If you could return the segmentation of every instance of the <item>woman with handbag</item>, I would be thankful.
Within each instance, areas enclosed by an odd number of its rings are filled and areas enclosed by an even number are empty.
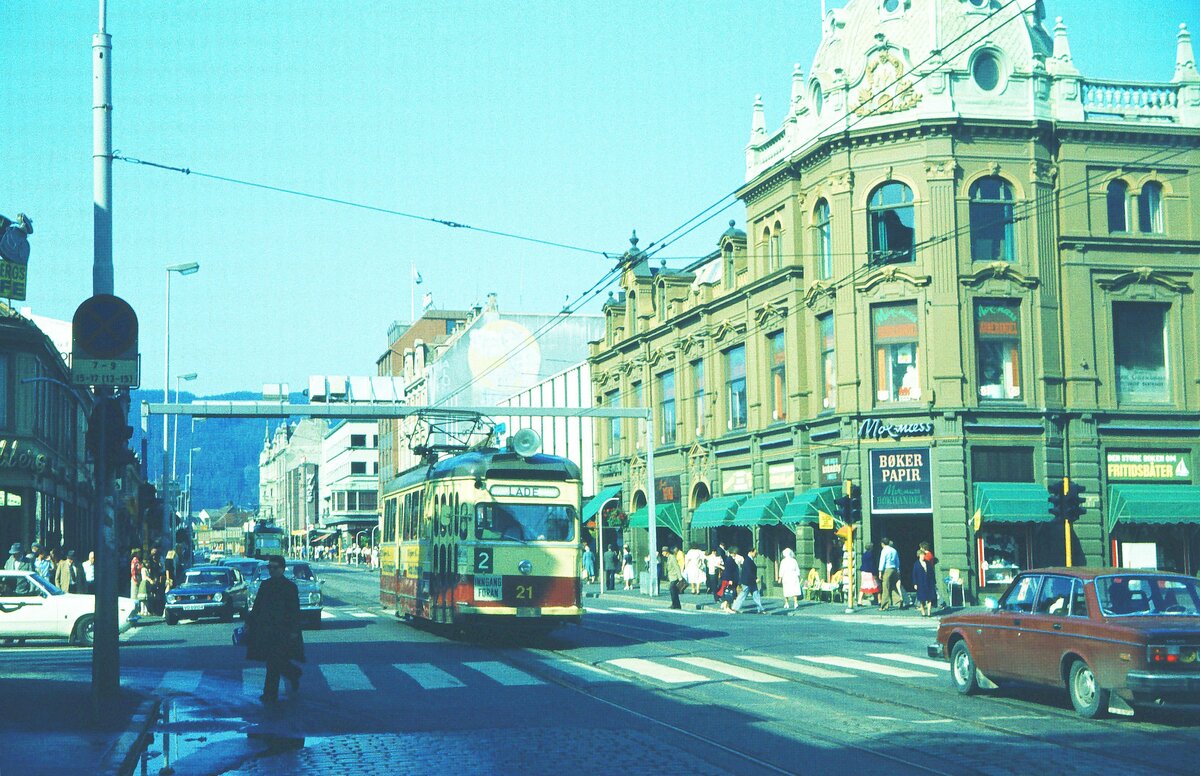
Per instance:
[[[302,671],[291,660],[305,661],[300,625],[300,610],[297,585],[284,576],[285,562],[283,556],[273,555],[266,560],[270,576],[261,583],[247,623],[247,660],[266,662],[266,678],[261,701],[265,703],[278,701],[279,677],[285,677],[293,694],[298,690]]]

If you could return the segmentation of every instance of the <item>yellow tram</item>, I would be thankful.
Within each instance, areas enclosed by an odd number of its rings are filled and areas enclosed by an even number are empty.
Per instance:
[[[578,465],[565,458],[537,453],[527,437],[504,451],[492,448],[463,451],[411,469],[388,484],[383,494],[380,536],[380,601],[399,616],[455,625],[493,625],[509,621],[541,631],[568,622],[578,622],[581,615],[580,471]]]

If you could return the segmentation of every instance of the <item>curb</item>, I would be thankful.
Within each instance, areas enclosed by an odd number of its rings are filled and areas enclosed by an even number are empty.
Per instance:
[[[141,753],[145,750],[152,739],[152,734],[148,731],[158,719],[162,701],[156,697],[142,702],[131,717],[128,729],[118,737],[101,761],[98,772],[115,774],[119,776],[133,776]]]

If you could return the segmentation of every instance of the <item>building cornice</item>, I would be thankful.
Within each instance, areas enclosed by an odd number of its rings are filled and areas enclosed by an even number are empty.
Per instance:
[[[987,281],[996,279],[1009,281],[1015,284],[1030,290],[1037,288],[1041,282],[1039,278],[1026,276],[1009,263],[1001,261],[994,261],[981,267],[973,273],[959,276],[959,281],[963,286],[977,288]]]

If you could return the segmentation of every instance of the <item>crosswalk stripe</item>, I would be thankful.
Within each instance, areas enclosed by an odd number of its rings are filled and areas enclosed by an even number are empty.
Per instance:
[[[563,659],[548,659],[544,661],[545,665],[555,670],[569,675],[589,683],[618,682],[621,678],[605,670],[589,664]]]
[[[612,607],[610,611],[622,613],[641,614],[649,614],[650,612],[646,610],[623,607]]]
[[[437,689],[458,688],[466,686],[462,681],[443,670],[429,663],[398,663],[393,666],[417,682],[422,689]]]
[[[154,692],[164,694],[173,692],[180,693],[192,693],[198,688],[203,676],[203,671],[181,670],[165,672]]]
[[[590,608],[590,607],[585,609],[585,614],[593,614],[604,615],[613,614],[617,612],[608,609]]]
[[[256,695],[261,694],[265,683],[265,668],[247,668],[242,670],[242,677],[243,693],[247,695]]]
[[[378,615],[374,613],[361,611],[352,611],[348,613],[353,617],[360,618],[376,618]]]
[[[528,686],[545,684],[543,681],[507,664],[496,661],[481,661],[479,662],[463,662],[465,666],[481,673],[500,684],[507,686]]]
[[[817,666],[812,666],[782,659],[766,656],[738,654],[738,658],[774,668],[823,679],[838,679],[855,678],[854,674],[835,671]]]
[[[694,615],[698,614],[698,612],[681,609],[674,609],[668,608],[663,610],[671,614],[678,615]]]
[[[716,660],[702,657],[674,657],[673,659],[696,667],[725,674],[736,678],[759,683],[771,683],[788,681],[786,679],[750,669],[727,664]]]
[[[321,614],[321,619],[336,619],[336,615],[331,612],[331,611],[326,609],[322,609]]]
[[[621,658],[608,661],[608,663],[622,669],[666,683],[684,683],[709,681],[708,677],[697,674],[670,666],[662,665],[649,660],[634,658]]]
[[[319,664],[319,668],[331,691],[350,691],[375,690],[374,686],[359,666],[355,664]]]
[[[943,671],[950,671],[950,665],[944,661],[940,661],[899,653],[869,653],[870,657],[880,658]]]
[[[820,664],[824,664],[899,678],[920,678],[937,676],[927,672],[923,672],[892,666],[881,665],[851,658],[836,656],[811,656],[797,655],[798,659]]]

